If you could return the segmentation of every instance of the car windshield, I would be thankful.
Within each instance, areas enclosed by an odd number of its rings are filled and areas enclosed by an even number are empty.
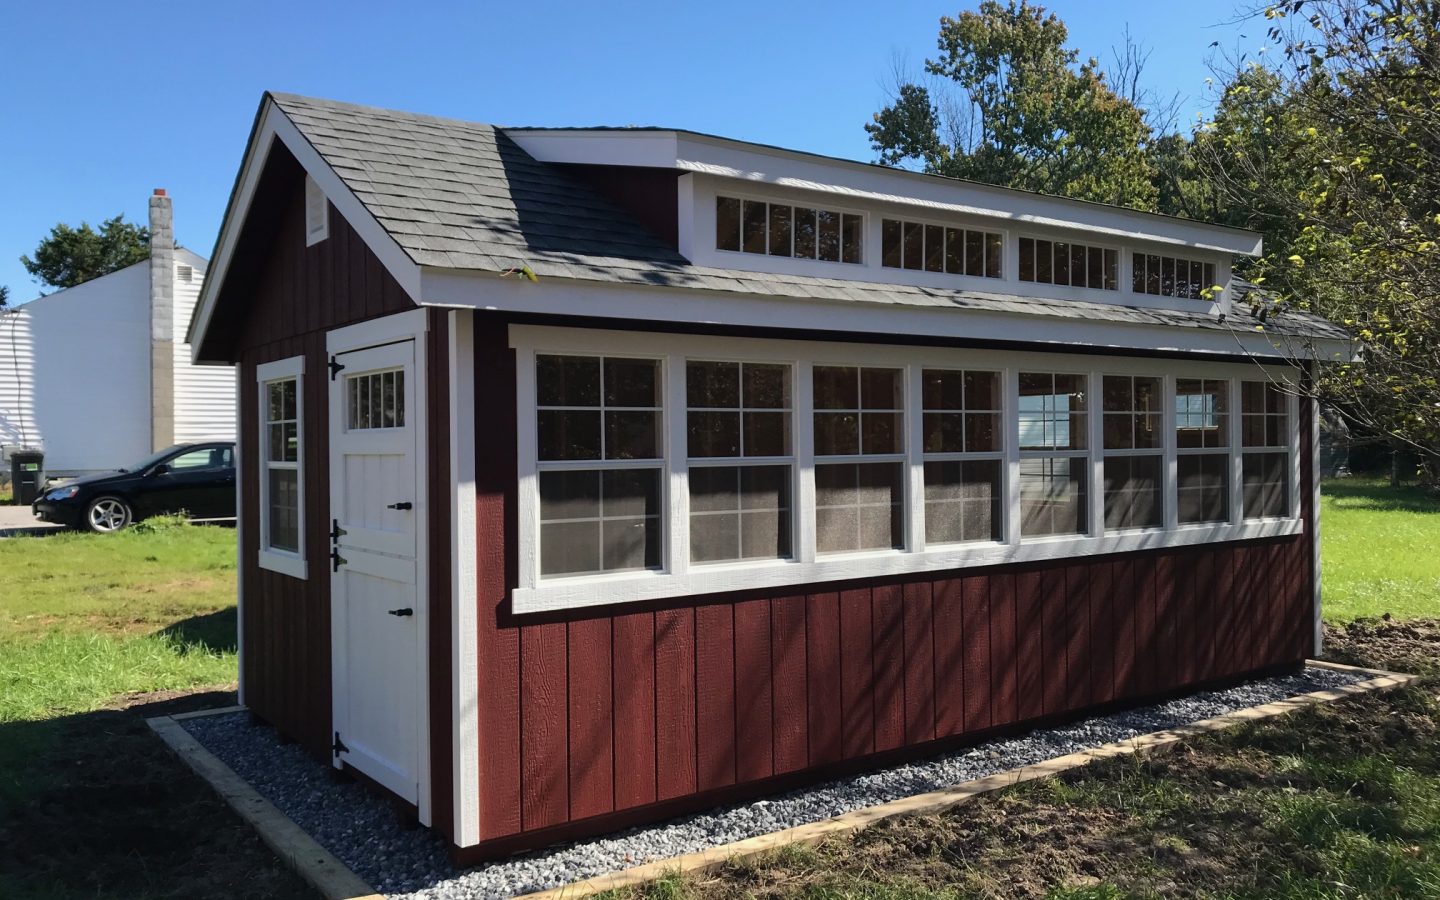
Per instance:
[[[152,454],[129,466],[120,468],[120,472],[144,472],[180,449],[183,445],[174,445]]]

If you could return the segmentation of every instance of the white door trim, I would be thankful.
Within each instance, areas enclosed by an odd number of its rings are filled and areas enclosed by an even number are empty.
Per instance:
[[[414,340],[414,429],[417,437],[414,462],[417,490],[415,498],[415,519],[416,651],[419,669],[417,676],[417,815],[421,824],[430,826],[432,801],[430,758],[429,660],[428,651],[429,623],[428,521],[429,475],[426,455],[430,439],[427,413],[428,387],[426,342],[427,318],[425,309],[417,309],[331,330],[326,337],[326,350],[332,355],[410,339]],[[337,617],[331,616],[332,693],[332,715],[339,713],[336,686],[343,674],[343,636]],[[330,439],[329,484],[332,499],[337,491],[340,468],[337,463],[335,442]],[[334,435],[334,424],[338,411],[331,405],[326,421],[329,435]],[[323,372],[315,376],[327,379],[326,397],[330,396],[328,385],[329,373]],[[329,522],[320,523],[328,532]],[[333,765],[340,767],[340,761],[336,758]]]
[[[475,510],[476,502],[476,474],[473,315],[472,311],[449,311],[449,395],[452,552],[451,556],[452,688],[452,757],[454,796],[454,843],[461,848],[479,843],[479,776],[477,550]]]

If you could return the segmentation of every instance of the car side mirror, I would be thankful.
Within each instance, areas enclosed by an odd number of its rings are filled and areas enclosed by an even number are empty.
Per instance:
[[[166,474],[170,472],[170,466],[166,463],[160,463],[151,470],[149,474],[152,476],[157,476]]]

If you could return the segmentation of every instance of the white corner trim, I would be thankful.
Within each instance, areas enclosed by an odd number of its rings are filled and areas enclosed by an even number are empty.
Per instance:
[[[307,476],[305,458],[308,440],[305,401],[305,356],[299,355],[257,365],[256,371],[257,395],[257,471],[259,491],[257,545],[257,564],[260,568],[303,580],[309,578],[305,555],[307,526],[306,491]],[[267,415],[266,387],[271,382],[291,379],[296,380],[296,424],[298,451],[296,464],[298,507],[297,516],[299,540],[297,552],[293,553],[266,546],[269,524],[268,477],[265,470],[268,464],[265,451]]]
[[[1311,410],[1310,422],[1301,425],[1310,429],[1311,441],[1309,465],[1312,473],[1311,496],[1312,521],[1311,525],[1314,634],[1314,654],[1317,658],[1323,650],[1324,629],[1322,600],[1321,513],[1322,493],[1320,463],[1320,404],[1318,398],[1312,397],[1310,404]],[[1312,364],[1310,384],[1314,385],[1318,379],[1316,367]]]
[[[224,283],[242,230],[251,208],[260,177],[271,150],[277,141],[291,153],[325,196],[412,299],[418,302],[421,295],[420,268],[379,223],[374,216],[268,96],[263,104],[250,138],[232,194],[230,203],[186,338],[192,349],[192,362],[201,363],[200,351],[211,323],[217,298]]]
[[[235,406],[235,431],[234,462],[236,474],[236,615],[237,691],[237,704],[243,707],[246,699],[245,670],[246,651],[245,640],[245,618],[246,567],[243,556],[250,528],[245,503],[247,461],[244,456],[245,435],[243,414],[244,404],[237,402]],[[243,398],[243,366],[235,366],[234,371],[235,399]]]
[[[473,314],[468,311],[449,312],[450,444],[449,448],[452,544],[451,581],[452,772],[455,845],[466,848],[480,842],[479,706],[477,557],[475,463],[476,459],[475,426]]]

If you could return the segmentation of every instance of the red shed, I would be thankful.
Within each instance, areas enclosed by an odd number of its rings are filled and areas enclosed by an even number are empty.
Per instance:
[[[1258,293],[1232,275],[1232,260],[1261,252],[1252,232],[674,130],[502,128],[283,95],[263,98],[190,334],[197,360],[240,366],[240,632],[242,703],[313,753],[390,791],[471,860],[650,820],[1245,676],[1297,668],[1317,648],[1319,615],[1316,412],[1304,389],[1317,363],[1351,357],[1345,331],[1301,311],[1255,321]]]

